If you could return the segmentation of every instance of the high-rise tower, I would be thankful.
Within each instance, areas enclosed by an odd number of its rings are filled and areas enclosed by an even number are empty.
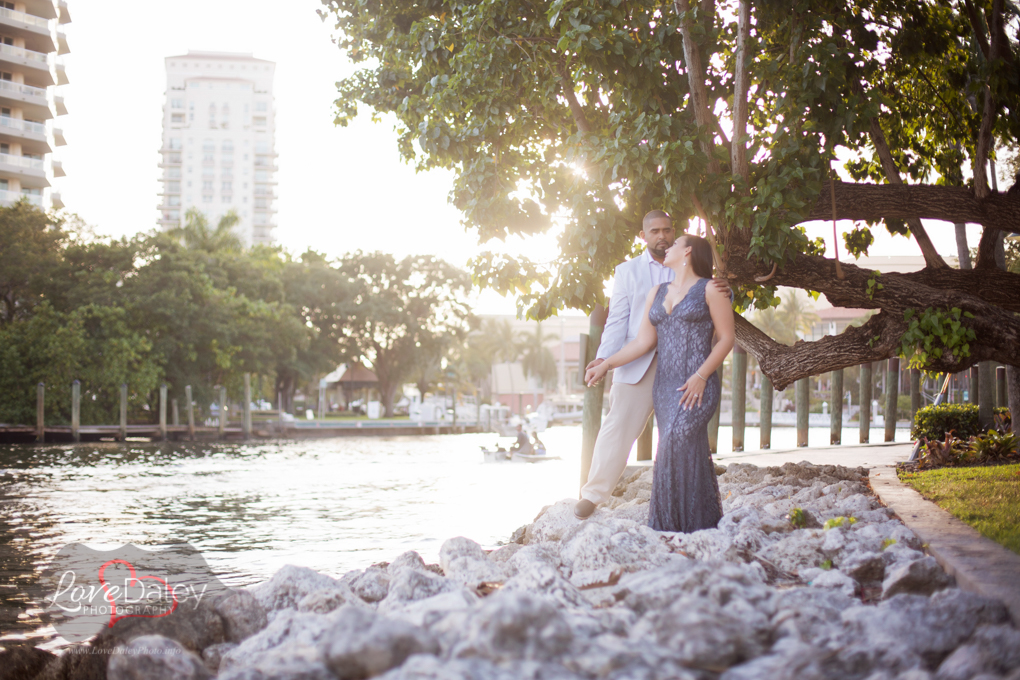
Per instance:
[[[272,243],[272,236],[276,179],[275,122],[273,90],[275,63],[255,58],[250,54],[190,51],[185,55],[166,58],[167,84],[163,121],[162,168],[162,187],[159,224],[165,229],[180,225],[186,211],[193,207],[203,212],[213,227],[227,211],[234,210],[241,219],[235,231],[247,245]]]
[[[54,87],[68,83],[64,65],[59,56],[69,52],[65,35],[58,27],[71,21],[65,0],[25,0],[21,2],[0,1],[0,204],[9,205],[25,197],[33,204],[46,209],[63,207],[59,194],[53,191],[51,179],[65,175],[60,163],[49,157],[54,147],[66,144],[62,131],[50,122],[56,117],[67,113],[63,98],[54,94]]]

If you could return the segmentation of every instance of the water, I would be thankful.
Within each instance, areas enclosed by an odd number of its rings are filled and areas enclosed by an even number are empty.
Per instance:
[[[105,551],[128,543],[151,548],[186,541],[200,550],[213,570],[231,587],[264,581],[285,564],[298,564],[335,576],[415,550],[434,563],[444,540],[462,534],[489,548],[507,540],[515,529],[531,521],[543,506],[578,494],[581,427],[557,427],[541,434],[551,455],[562,458],[535,464],[483,464],[479,446],[496,442],[493,433],[413,437],[367,437],[237,444],[100,444],[0,447],[0,640],[54,641],[55,633],[39,617],[25,593],[50,558],[66,543],[77,542]],[[795,432],[791,427],[773,430],[773,450],[795,447]],[[720,460],[730,454],[731,428],[720,428]],[[828,428],[810,430],[811,446],[828,445]],[[758,429],[746,429],[747,450],[757,448]],[[844,442],[857,443],[857,429],[846,428]],[[874,429],[871,441],[881,441],[881,431]],[[896,439],[905,441],[908,433],[901,429]]]

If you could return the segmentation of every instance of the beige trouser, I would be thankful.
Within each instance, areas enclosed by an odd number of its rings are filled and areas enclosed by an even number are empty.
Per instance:
[[[581,490],[581,497],[597,504],[604,503],[609,499],[625,468],[632,446],[644,428],[653,409],[653,387],[657,361],[657,355],[640,381],[634,384],[613,383],[610,392],[610,409],[601,427],[595,443],[592,462],[587,481]]]

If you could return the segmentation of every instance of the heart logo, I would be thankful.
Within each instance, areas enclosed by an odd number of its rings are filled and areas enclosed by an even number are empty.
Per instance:
[[[107,599],[111,606],[111,614],[109,624],[110,628],[119,620],[132,617],[149,618],[158,618],[169,615],[175,611],[178,605],[178,601],[173,589],[169,587],[165,580],[156,576],[147,576],[137,577],[135,569],[131,563],[125,560],[113,559],[104,563],[100,568],[98,573],[99,579]],[[169,593],[173,601],[172,607],[167,611],[157,614],[128,614],[118,615],[116,595],[110,592],[110,588],[104,577],[104,571],[113,564],[119,564],[127,567],[130,572],[130,578],[125,579],[125,591],[130,582],[144,589],[143,581],[152,580],[162,584],[164,590]]]

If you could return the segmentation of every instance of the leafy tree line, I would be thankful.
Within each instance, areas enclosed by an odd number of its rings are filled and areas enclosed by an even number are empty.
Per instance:
[[[532,318],[545,318],[563,306],[589,310],[604,301],[603,283],[618,263],[633,253],[642,214],[664,208],[681,224],[698,219],[716,247],[718,270],[737,288],[736,311],[777,306],[776,285],[822,293],[836,306],[876,310],[866,323],[836,336],[789,346],[775,341],[741,316],[736,319],[737,337],[779,389],[805,376],[900,355],[929,370],[955,372],[990,359],[1011,365],[1010,402],[1020,402],[1020,274],[1007,271],[1002,238],[1020,229],[1020,186],[996,187],[989,168],[998,150],[1020,144],[1020,52],[1015,1],[797,0],[785,3],[744,0],[569,0],[480,3],[463,0],[323,0],[323,14],[334,18],[338,46],[360,69],[339,83],[337,124],[349,124],[361,107],[394,114],[402,155],[421,169],[443,167],[456,173],[451,200],[482,240],[544,233],[561,223],[560,254],[552,264],[484,252],[474,262],[476,280],[516,296]],[[865,254],[877,227],[915,242],[927,264],[921,272],[884,274],[824,257],[825,246],[854,255]],[[928,229],[952,229],[953,223],[982,226],[972,270],[951,269],[933,246]],[[844,238],[809,239],[800,224],[815,220],[856,220]],[[926,226],[921,219],[941,220],[945,226]]]
[[[411,379],[414,368],[439,351],[440,358],[468,333],[473,318],[464,300],[471,281],[466,273],[434,257],[418,256],[398,260],[387,254],[354,252],[333,261],[312,250],[295,257],[278,247],[244,248],[232,230],[238,220],[231,214],[212,227],[200,212],[189,212],[182,227],[121,240],[90,238],[77,222],[66,222],[22,202],[0,209],[0,423],[34,423],[36,383],[45,383],[48,423],[69,420],[71,381],[82,381],[82,423],[116,423],[121,383],[129,386],[129,417],[135,421],[155,418],[160,382],[183,404],[185,385],[191,385],[200,415],[216,399],[216,386],[226,386],[233,402],[241,398],[244,373],[252,373],[271,402],[281,392],[289,409],[295,392],[345,361],[361,361],[377,372],[382,400],[389,415],[399,387]]]

